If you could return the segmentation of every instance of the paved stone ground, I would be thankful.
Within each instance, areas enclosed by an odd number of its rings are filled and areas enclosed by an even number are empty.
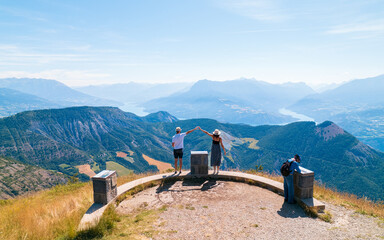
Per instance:
[[[154,237],[154,239],[384,239],[384,223],[376,218],[364,216],[342,207],[326,204],[326,210],[333,215],[333,223],[327,223],[321,220],[308,217],[298,205],[284,204],[283,197],[266,189],[246,184],[226,181],[185,180],[167,183],[162,186],[153,187],[137,194],[132,199],[123,201],[116,210],[121,214],[131,213],[139,207],[156,208],[167,205],[167,210],[160,215],[156,227],[161,233]]]

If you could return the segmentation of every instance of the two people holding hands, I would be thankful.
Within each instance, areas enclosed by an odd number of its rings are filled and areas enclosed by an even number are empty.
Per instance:
[[[172,137],[172,145],[174,149],[175,167],[175,173],[177,173],[177,163],[179,159],[180,165],[180,169],[179,173],[181,173],[182,166],[183,148],[183,141],[185,136],[192,132],[196,130],[200,130],[209,136],[212,137],[211,158],[211,165],[214,169],[214,174],[219,173],[219,169],[221,162],[221,148],[223,149],[224,153],[224,155],[226,155],[226,151],[222,142],[222,138],[220,136],[221,132],[217,129],[215,129],[215,130],[212,134],[202,129],[198,126],[193,129],[188,131],[184,133],[181,133],[181,128],[179,127],[176,128],[176,133],[177,134]]]

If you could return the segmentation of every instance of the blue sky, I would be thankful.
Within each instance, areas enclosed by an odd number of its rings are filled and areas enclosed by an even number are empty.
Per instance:
[[[344,81],[384,74],[384,0],[324,0],[320,1],[266,0],[139,0],[114,1],[62,0],[0,0],[0,77],[38,77],[55,79],[72,86],[133,81],[138,82],[193,82],[201,79],[226,80],[244,77],[276,83],[287,82],[305,82],[311,85]]]

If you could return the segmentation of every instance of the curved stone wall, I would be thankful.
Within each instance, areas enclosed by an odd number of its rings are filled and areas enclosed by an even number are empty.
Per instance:
[[[283,187],[283,183],[278,182],[267,178],[255,175],[240,172],[224,171],[220,171],[220,174],[196,175],[191,175],[190,172],[184,172],[180,174],[169,173],[167,174],[160,174],[146,177],[132,181],[122,185],[117,188],[117,197],[105,205],[99,204],[93,204],[87,211],[84,215],[79,225],[79,230],[83,230],[96,225],[99,221],[105,210],[109,205],[115,202],[118,197],[130,190],[140,185],[151,182],[161,180],[182,180],[188,178],[193,178],[220,179],[234,181],[238,181],[247,183],[259,186],[270,190],[279,194],[283,194],[284,190]],[[325,209],[324,204],[313,198],[304,199],[300,199],[296,198],[296,201],[303,206],[312,208],[314,207],[320,210]]]

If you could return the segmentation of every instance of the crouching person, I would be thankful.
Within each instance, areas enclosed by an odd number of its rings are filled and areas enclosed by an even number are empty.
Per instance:
[[[301,173],[301,171],[299,167],[300,160],[300,156],[296,154],[293,158],[289,159],[286,163],[283,164],[281,171],[284,178],[284,201],[290,203],[288,204],[292,204],[296,203],[295,199],[294,198],[294,184],[293,177],[294,171]],[[284,166],[286,169],[285,173],[283,170]],[[283,165],[288,165],[286,166]]]

